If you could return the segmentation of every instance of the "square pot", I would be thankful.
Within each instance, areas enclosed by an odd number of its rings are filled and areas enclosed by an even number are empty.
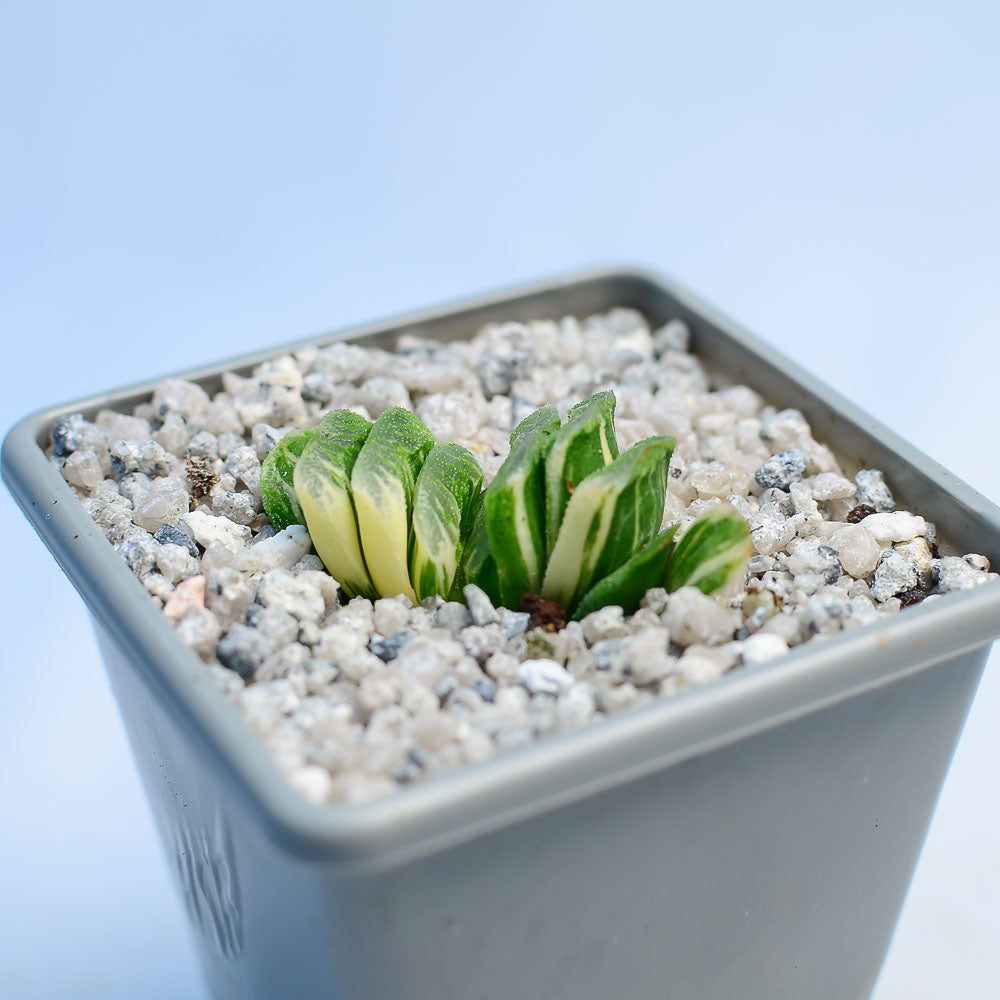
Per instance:
[[[310,805],[287,784],[252,731],[180,640],[43,453],[55,420],[69,412],[131,407],[150,396],[153,381],[29,415],[12,430],[3,444],[3,476],[18,502],[87,603],[162,839],[185,895],[211,991],[219,997],[585,1000],[686,998],[865,997],[873,988],[946,772],[993,640],[1000,631],[1000,585],[996,582],[905,610],[887,620],[800,647],[766,665],[428,780],[393,796],[357,805]],[[1000,563],[1000,510],[817,380],[677,286],[644,272],[613,270],[581,274],[321,338],[387,345],[401,332],[447,340],[469,336],[486,321],[588,314],[618,305],[637,307],[654,325],[679,316],[692,331],[692,349],[712,371],[751,386],[776,405],[803,410],[816,436],[848,462],[883,468],[901,502],[942,525],[947,542]],[[243,371],[298,344],[181,375],[216,392],[223,370]]]

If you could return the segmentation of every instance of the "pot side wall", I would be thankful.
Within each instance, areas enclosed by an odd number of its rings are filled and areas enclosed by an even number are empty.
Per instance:
[[[165,848],[185,897],[212,992],[217,998],[291,996],[332,1000],[405,997],[409,1000],[606,1000],[611,996],[640,1000],[797,996],[835,1000],[868,997],[873,988],[942,784],[988,654],[988,646],[966,652],[833,705],[576,802],[400,866],[362,875],[296,856],[270,842],[222,780],[216,762],[201,756],[108,634],[97,625],[98,639]]]

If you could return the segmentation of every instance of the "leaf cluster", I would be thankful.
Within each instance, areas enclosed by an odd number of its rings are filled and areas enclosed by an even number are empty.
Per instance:
[[[612,603],[634,612],[648,588],[694,585],[709,594],[743,571],[751,549],[745,520],[727,503],[710,508],[675,542],[678,524],[662,527],[667,478],[674,440],[652,436],[619,455],[614,425],[615,396],[601,391],[571,408],[563,422],[554,406],[544,406],[521,421],[512,433],[510,452],[488,489],[482,490],[482,472],[472,452],[455,444],[437,442],[418,418],[402,408],[389,408],[373,423],[347,409],[326,414],[317,428],[291,432],[278,443],[263,464],[260,485],[262,504],[277,529],[296,523],[306,524],[319,557],[347,594],[372,598],[403,593],[416,602],[433,595],[459,600],[465,583],[479,585],[497,605],[517,609],[530,593],[558,602],[576,619]]]

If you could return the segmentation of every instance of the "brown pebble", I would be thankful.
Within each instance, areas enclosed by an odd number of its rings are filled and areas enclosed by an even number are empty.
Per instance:
[[[902,608],[918,603],[928,596],[928,592],[919,587],[916,587],[896,595]]]
[[[186,476],[192,487],[192,497],[197,500],[207,496],[215,485],[219,482],[219,476],[214,473],[213,464],[211,460],[203,457],[189,456],[187,460]]]
[[[566,609],[559,602],[543,598],[537,594],[527,594],[521,600],[521,610],[531,614],[529,628],[542,628],[545,632],[553,633],[558,631],[566,626]]]
[[[876,508],[871,505],[862,503],[851,509],[847,515],[846,522],[854,524],[858,523],[870,515],[877,513]]]

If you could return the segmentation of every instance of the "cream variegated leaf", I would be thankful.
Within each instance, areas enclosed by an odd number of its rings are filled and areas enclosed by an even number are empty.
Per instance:
[[[294,487],[313,545],[327,569],[349,595],[377,596],[361,551],[357,521],[350,491],[350,479],[358,456],[372,429],[372,423],[348,410],[335,410],[325,416],[295,468]]]
[[[409,577],[408,552],[409,531],[416,480],[425,459],[434,444],[433,435],[414,414],[398,406],[384,411],[375,422],[353,468],[350,484],[366,566],[378,593],[384,595],[404,594],[413,599],[415,595]]]

